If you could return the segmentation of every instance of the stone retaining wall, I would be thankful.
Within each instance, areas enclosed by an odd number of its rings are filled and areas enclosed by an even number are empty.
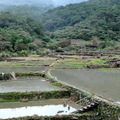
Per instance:
[[[120,110],[120,105],[116,104],[112,101],[110,101],[101,97],[97,96],[92,94],[87,91],[81,90],[83,89],[75,88],[75,87],[60,81],[55,77],[50,74],[50,70],[47,74],[47,76],[52,82],[56,82],[61,84],[62,87],[64,87],[74,95],[78,97],[76,98],[79,99],[80,94],[82,98],[86,97],[87,96],[92,96],[87,98],[89,101],[94,101],[99,103],[97,110],[98,114],[99,115],[95,117],[97,118],[91,118],[90,116],[89,120],[119,120]],[[87,119],[88,118],[84,119],[87,120]]]

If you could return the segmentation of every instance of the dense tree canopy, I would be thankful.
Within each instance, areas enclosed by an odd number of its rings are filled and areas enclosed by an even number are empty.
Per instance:
[[[71,4],[64,7],[63,6],[61,7],[56,8],[48,11],[47,13],[43,15],[41,19],[44,24],[48,30],[52,31],[53,30],[60,29],[66,26],[71,26],[76,25],[74,24],[87,20],[85,19],[89,19],[92,16],[96,16],[94,15],[102,11],[110,12],[108,11],[111,7],[113,10],[113,6],[115,11],[116,8],[116,11],[119,13],[119,11],[118,12],[117,10],[119,10],[120,1],[120,0],[89,0],[88,2],[84,2],[77,4]]]
[[[10,51],[12,52],[25,50],[27,51],[31,49],[35,49],[39,48],[38,42],[39,40],[41,44],[41,41],[47,41],[50,40],[46,37],[45,32],[45,30],[41,23],[38,21],[34,19],[30,18],[23,17],[6,12],[1,12],[0,15],[0,51],[6,51],[6,50],[10,52]],[[37,39],[37,43],[36,41]]]
[[[46,9],[46,6],[32,5],[11,6],[5,10],[10,12],[1,12],[0,15],[0,51],[7,51],[21,53],[25,53],[25,54],[30,51],[36,51],[40,53],[39,49],[43,47],[47,47],[47,49],[55,49],[59,51],[63,48],[69,48],[74,47],[70,43],[77,41],[77,45],[83,46],[83,40],[84,42],[84,46],[88,45],[86,44],[91,44],[98,47],[96,48],[98,49],[110,47],[117,49],[116,44],[120,49],[120,0],[91,0],[77,4],[72,4],[65,6],[63,6],[52,9],[52,6]],[[45,25],[46,31],[44,28],[43,23]],[[50,50],[44,50],[48,52]],[[20,14],[18,15],[15,14]]]
[[[120,0],[89,0],[89,1],[77,4],[74,4],[68,5],[64,7],[59,7],[55,9],[49,11],[44,15],[42,17],[42,21],[47,29],[50,31],[52,31],[51,37],[54,38],[60,38],[77,39],[81,39],[87,41],[93,40],[91,39],[95,37],[96,37],[100,40],[102,49],[108,45],[113,45],[115,41],[119,43],[120,39]]]

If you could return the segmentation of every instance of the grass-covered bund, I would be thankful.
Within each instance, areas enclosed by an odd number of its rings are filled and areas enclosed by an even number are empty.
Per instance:
[[[61,60],[55,63],[54,66],[56,68],[60,68],[62,65],[62,68],[66,68],[64,67],[69,68],[83,68],[90,65],[94,65],[97,66],[97,65],[102,67],[103,66],[108,66],[109,64],[105,62],[107,61],[102,59],[96,58],[91,58],[83,59],[79,58],[81,59],[69,59]]]
[[[24,102],[38,100],[53,99],[66,98],[70,97],[70,92],[66,90],[60,90],[56,91],[52,91],[38,92],[16,92],[4,93],[0,93],[0,102],[17,102],[19,101]]]

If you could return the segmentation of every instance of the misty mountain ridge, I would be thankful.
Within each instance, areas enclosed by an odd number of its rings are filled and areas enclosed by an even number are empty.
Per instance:
[[[54,5],[56,6],[60,6],[64,5],[62,6],[69,4],[75,3],[79,3],[84,1],[88,1],[86,0],[60,0],[62,1],[58,0],[53,0]]]
[[[25,5],[26,4],[31,5],[35,4],[33,5],[44,4],[50,5],[49,4],[56,6],[66,5],[72,3],[77,3],[85,1],[88,1],[86,0],[64,0],[66,1],[62,0],[63,1],[59,0],[34,0],[36,1],[32,0],[3,0],[5,1],[0,0],[0,4],[11,5]]]

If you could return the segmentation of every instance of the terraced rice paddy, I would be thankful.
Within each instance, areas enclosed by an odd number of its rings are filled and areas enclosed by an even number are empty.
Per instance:
[[[88,91],[92,93],[95,93],[106,98],[111,99],[115,101],[120,101],[120,71],[118,70],[113,71],[111,70],[90,70],[78,69],[80,70],[73,69],[69,70],[71,69],[66,69],[62,70],[54,70],[52,71],[52,75],[57,77],[58,79],[59,80],[60,80],[74,86],[78,88],[81,88]]]
[[[55,86],[50,85],[50,83],[49,83],[43,78],[36,78],[32,77],[30,78],[20,78],[16,80],[4,81],[0,81],[0,93],[11,92],[24,92],[39,91],[49,91],[56,90],[60,90],[62,89]]]
[[[15,103],[0,103],[0,119],[6,119],[22,117],[29,116],[37,115],[40,116],[47,116],[64,115],[68,115],[75,111],[76,111],[77,107],[78,108],[80,107],[78,106],[74,103],[72,103],[72,102],[65,106],[62,104],[68,99],[61,99],[57,100],[53,99],[52,100],[48,100],[32,102],[22,103],[19,102]]]

